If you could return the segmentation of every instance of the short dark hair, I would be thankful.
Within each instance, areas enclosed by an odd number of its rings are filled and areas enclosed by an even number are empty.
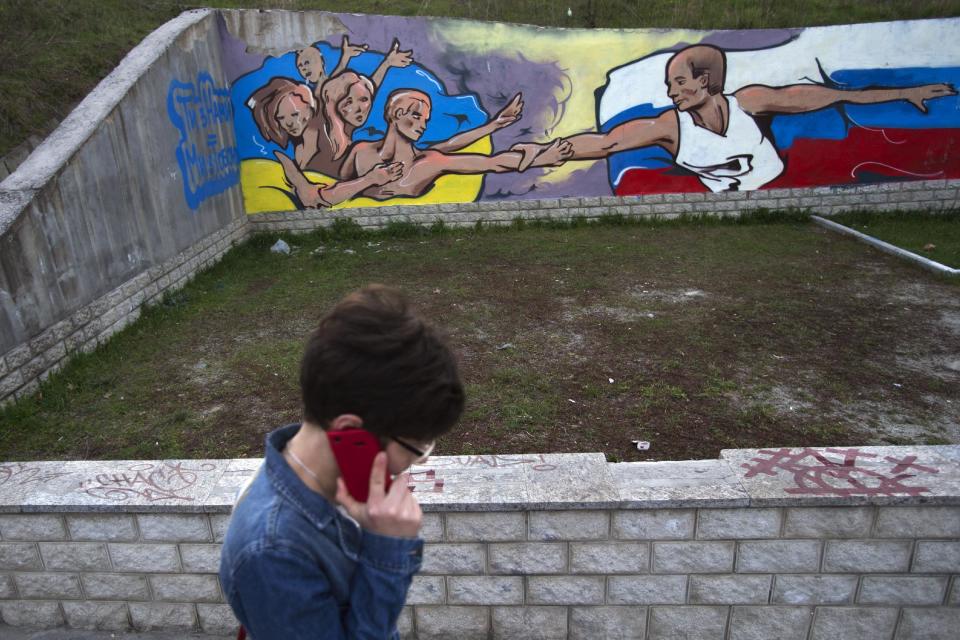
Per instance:
[[[405,298],[396,290],[380,285],[371,285],[347,296],[323,317],[307,343],[300,370],[300,382],[305,420],[326,429],[331,420],[342,414],[356,414],[362,419],[364,428],[380,436],[404,437],[422,441],[431,440],[450,430],[463,412],[465,396],[453,353],[437,331],[411,310]]]

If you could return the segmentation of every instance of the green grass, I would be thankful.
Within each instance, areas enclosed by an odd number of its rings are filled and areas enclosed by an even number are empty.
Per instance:
[[[567,27],[741,29],[795,27],[829,24],[954,16],[960,15],[960,0],[791,0],[726,0],[570,0],[562,3],[551,0],[325,0],[215,0],[210,2],[131,0],[3,0],[0,4],[0,156],[33,134],[46,135],[51,119],[60,120],[148,33],[186,9],[204,6],[250,8],[306,9],[414,16],[437,16]]]
[[[831,220],[919,255],[953,268],[960,268],[960,210],[940,213],[922,212],[848,212],[832,217]]]
[[[837,418],[832,408],[866,402],[925,422],[930,397],[951,397],[952,384],[935,372],[912,374],[910,396],[888,397],[906,356],[935,357],[942,345],[936,323],[950,311],[937,300],[957,298],[957,285],[926,280],[912,267],[841,236],[817,229],[799,212],[776,224],[763,212],[740,219],[628,220],[612,216],[595,223],[546,221],[468,230],[395,224],[374,234],[346,220],[304,236],[283,235],[296,251],[287,257],[269,252],[277,234],[254,236],[93,353],[76,357],[62,372],[49,377],[37,394],[0,410],[0,460],[258,456],[265,430],[299,419],[297,369],[303,341],[323,312],[347,292],[373,281],[401,287],[423,313],[444,328],[459,356],[469,396],[467,412],[454,437],[441,441],[440,454],[603,451],[620,460],[714,457],[719,448],[870,441],[860,429],[870,421]],[[629,439],[649,439],[657,445],[650,455],[630,448]],[[896,303],[897,290],[912,294],[923,286],[923,302]],[[802,412],[784,409],[783,397],[800,400]],[[692,289],[704,290],[704,297],[684,297]],[[921,441],[938,435],[925,429]]]

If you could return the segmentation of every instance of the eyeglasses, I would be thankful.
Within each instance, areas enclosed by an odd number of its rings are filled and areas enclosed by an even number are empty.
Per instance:
[[[432,452],[435,446],[435,440],[429,443],[422,449],[416,447],[398,438],[392,436],[389,438],[408,451],[416,455],[418,457],[414,460],[414,464],[425,462]]]

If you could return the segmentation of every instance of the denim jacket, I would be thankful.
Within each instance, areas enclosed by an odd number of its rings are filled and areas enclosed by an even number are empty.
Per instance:
[[[423,540],[381,536],[362,529],[319,494],[309,489],[287,464],[281,453],[287,441],[296,434],[300,426],[294,423],[267,435],[265,462],[234,510],[222,548],[220,578],[228,603],[253,640],[340,639],[399,639],[396,626],[412,577],[421,566]]]

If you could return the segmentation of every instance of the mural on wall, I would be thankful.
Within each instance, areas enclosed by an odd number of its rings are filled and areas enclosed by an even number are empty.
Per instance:
[[[183,82],[175,79],[170,83],[167,96],[168,117],[179,133],[176,150],[176,157],[180,168],[186,202],[191,209],[197,209],[204,200],[226,190],[237,183],[240,177],[238,151],[229,134],[233,126],[232,110],[229,89],[224,86],[217,86],[209,73],[201,72],[194,82]]]
[[[960,177],[960,104],[955,87],[960,80],[960,20],[938,20],[797,29],[730,32],[618,30],[560,30],[448,20],[329,14],[331,28],[312,44],[273,56],[252,53],[223,29],[246,212],[488,200],[697,191],[724,191],[882,181]]]

